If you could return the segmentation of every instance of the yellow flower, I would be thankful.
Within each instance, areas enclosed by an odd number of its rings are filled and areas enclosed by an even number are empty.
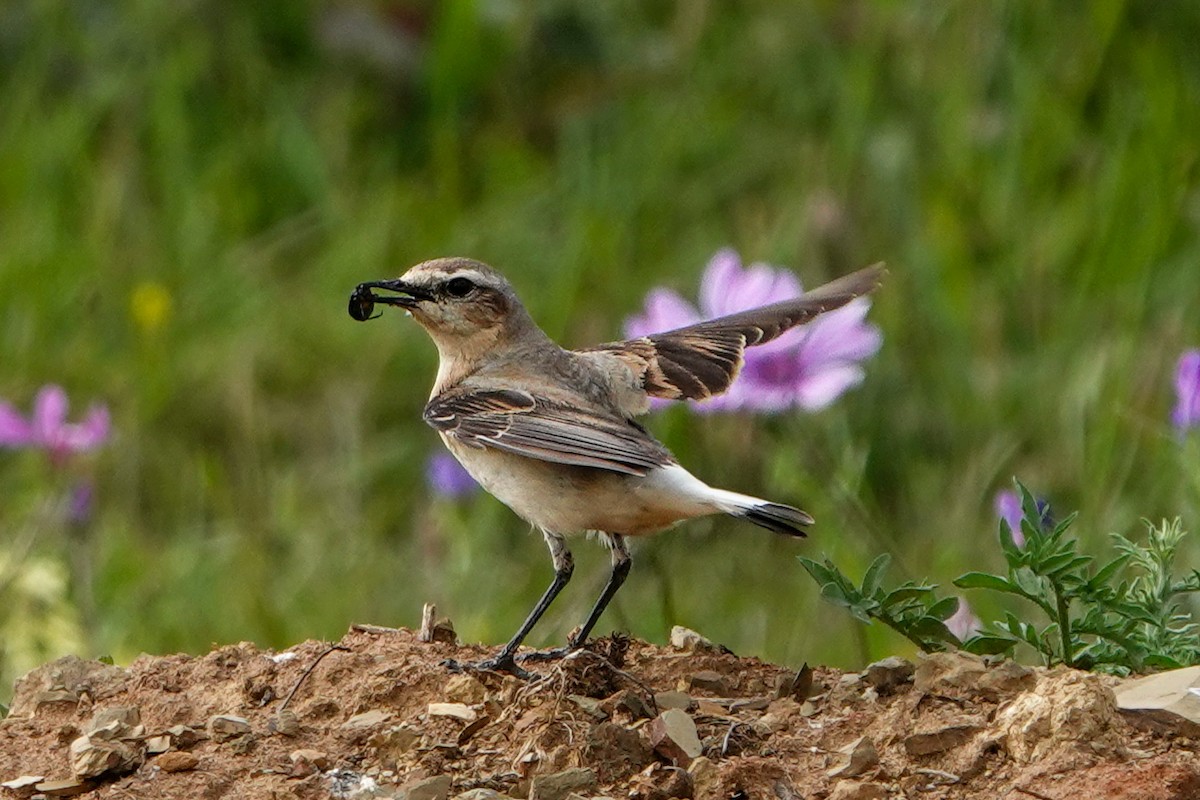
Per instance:
[[[172,310],[172,298],[167,288],[160,283],[151,281],[143,281],[134,288],[130,297],[130,314],[135,324],[143,334],[150,335],[156,333],[166,322]]]

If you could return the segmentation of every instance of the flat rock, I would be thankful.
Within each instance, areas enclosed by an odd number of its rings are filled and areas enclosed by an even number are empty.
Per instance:
[[[892,656],[868,665],[862,675],[864,682],[875,689],[880,694],[886,694],[890,693],[900,686],[910,682],[916,669],[915,665],[903,658]]]
[[[858,782],[843,780],[836,785],[832,793],[828,796],[828,800],[884,800],[888,795],[887,788],[880,784],[871,782]]]
[[[447,700],[454,703],[460,703],[470,705],[482,703],[486,695],[486,689],[482,683],[472,675],[464,673],[450,675],[444,689],[444,693]]]
[[[529,800],[565,800],[572,793],[591,793],[596,787],[597,783],[594,771],[586,768],[574,768],[535,777],[532,782],[529,796]]]
[[[923,756],[947,751],[958,747],[969,741],[981,730],[980,726],[972,724],[957,724],[948,726],[931,731],[912,734],[904,738],[904,745],[906,753],[911,756]]]
[[[461,793],[455,796],[452,800],[509,800],[511,799],[495,790],[486,788],[476,788]]]
[[[347,719],[339,728],[344,731],[353,732],[364,731],[383,724],[389,719],[389,714],[383,710],[377,709],[376,709],[354,715]]]
[[[698,689],[712,692],[719,695],[726,695],[730,693],[731,688],[726,677],[717,672],[708,670],[693,673],[689,678],[689,683],[691,687]]]
[[[141,748],[119,740],[98,739],[94,736],[85,734],[73,740],[69,748],[72,773],[79,779],[96,778],[110,773],[119,774],[131,771],[139,766],[143,759]]]
[[[478,716],[476,712],[469,706],[462,703],[436,703],[429,703],[427,709],[428,716],[443,716],[456,718],[468,723],[476,720]]]
[[[703,752],[694,721],[686,712],[678,709],[667,709],[648,724],[648,734],[651,744],[657,752],[673,761],[677,766],[686,767]]]
[[[193,753],[181,751],[173,751],[165,753],[152,762],[165,772],[173,773],[189,771],[196,768],[199,764],[199,758]]]
[[[46,780],[45,776],[25,775],[14,779],[0,783],[0,788],[8,789],[19,794],[25,793],[24,790],[29,790],[28,793],[32,793],[35,785]]]
[[[678,651],[691,652],[715,653],[722,652],[722,648],[695,631],[682,626],[674,626],[670,633],[670,646]]]
[[[1157,673],[1145,677],[1122,680],[1115,690],[1116,706],[1123,711],[1141,712],[1169,725],[1171,717],[1175,717],[1181,726],[1187,726],[1187,735],[1195,735],[1194,726],[1200,725],[1200,665]]]
[[[693,700],[688,694],[678,691],[663,691],[655,694],[654,697],[657,708],[661,710],[674,709],[678,709],[686,711],[693,705]]]
[[[210,738],[217,742],[224,742],[251,732],[250,722],[245,718],[236,715],[222,714],[211,717],[207,722],[206,729]]]
[[[95,784],[89,781],[74,779],[45,780],[34,787],[36,792],[52,797],[64,797],[78,795],[95,788]]]
[[[407,800],[447,800],[452,784],[452,778],[447,775],[440,775],[419,780],[405,786],[402,796]]]
[[[879,754],[872,740],[868,737],[861,737],[839,749],[840,762],[826,773],[832,777],[858,777],[879,764]]]

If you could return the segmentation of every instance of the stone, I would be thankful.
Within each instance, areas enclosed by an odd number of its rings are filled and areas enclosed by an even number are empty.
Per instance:
[[[888,795],[886,787],[877,783],[867,782],[859,782],[844,780],[839,782],[828,796],[828,800],[885,800]]]
[[[150,755],[157,755],[168,751],[171,747],[171,736],[165,734],[151,737],[145,739],[146,752]]]
[[[692,779],[694,797],[698,800],[706,800],[717,797],[720,786],[719,770],[716,764],[710,759],[704,756],[697,756],[687,768],[688,772]]]
[[[871,739],[867,737],[861,737],[839,749],[839,763],[826,773],[831,777],[858,777],[879,764],[879,757],[877,749]]]
[[[0,788],[8,789],[19,794],[27,793],[32,794],[35,785],[46,780],[45,776],[25,775],[14,779],[0,783]],[[28,789],[28,792],[23,791]]]
[[[297,715],[290,709],[283,709],[278,714],[274,715],[269,718],[267,727],[269,732],[280,735],[290,737],[294,737],[300,733],[300,724]]]
[[[991,668],[982,657],[959,651],[932,654],[923,658],[916,668],[914,675],[914,687],[916,691],[937,696],[981,698],[996,701],[1006,696],[1033,689],[1037,680],[1034,671],[1008,659]]]
[[[496,790],[485,788],[476,788],[461,793],[455,796],[452,800],[511,800],[508,796],[502,794]]]
[[[47,780],[35,785],[35,791],[50,797],[64,797],[77,795],[91,790],[95,786],[89,781],[74,779]]]
[[[868,665],[862,676],[864,681],[882,695],[889,694],[899,687],[911,681],[915,671],[915,665],[903,658],[893,656]]]
[[[1144,677],[1123,679],[1114,690],[1117,708],[1139,717],[1169,726],[1173,725],[1189,736],[1196,736],[1200,725],[1200,665],[1161,672]]]
[[[586,768],[572,768],[558,772],[534,777],[530,789],[529,800],[565,800],[572,792],[589,793],[595,790],[597,783],[594,771]]]
[[[325,771],[332,765],[328,754],[320,750],[309,748],[302,748],[293,751],[288,755],[293,764],[293,774],[295,774],[297,766],[309,765],[313,768],[304,773],[310,775],[314,771]]]
[[[1018,762],[1034,762],[1066,742],[1085,743],[1094,748],[1115,748],[1121,744],[1121,738],[1111,727],[1118,714],[1115,696],[1097,675],[1062,668],[1042,675],[1034,690],[1024,693],[998,711],[993,725],[1006,737],[1006,750]]]
[[[780,679],[775,691],[775,699],[791,698],[802,703],[812,695],[814,683],[814,671],[806,662],[797,673],[785,675]]]
[[[682,626],[674,626],[670,633],[670,646],[674,649],[686,652],[715,653],[720,653],[723,649],[695,631]]]
[[[225,715],[215,715],[208,720],[206,727],[209,737],[216,742],[224,742],[251,732],[250,722],[245,718],[234,715],[223,714]]]
[[[164,754],[152,762],[165,772],[174,773],[188,771],[197,768],[200,759],[193,753],[180,751],[171,751]]]
[[[86,733],[93,735],[102,734],[102,738],[125,738],[134,734],[135,729],[140,726],[140,710],[133,706],[116,706],[97,710],[85,728]]]
[[[35,716],[40,706],[47,703],[75,703],[85,695],[93,698],[108,696],[125,680],[125,669],[97,661],[85,660],[73,655],[63,657],[38,667],[15,681],[13,685],[13,694],[8,714],[8,718],[26,718]]]
[[[656,706],[659,710],[678,709],[685,711],[689,710],[693,704],[692,698],[688,694],[678,691],[663,691],[655,694],[654,698]]]
[[[469,706],[461,703],[429,703],[427,709],[428,716],[444,716],[456,718],[469,723],[475,721],[479,715]]]
[[[719,695],[726,695],[730,693],[730,686],[726,678],[719,673],[709,670],[695,672],[689,678],[689,685],[693,688],[712,692]]]
[[[957,724],[926,732],[912,734],[904,738],[904,745],[906,753],[911,756],[923,756],[942,752],[959,747],[969,741],[981,730],[980,726],[972,724]]]
[[[91,735],[84,734],[72,741],[69,749],[72,772],[77,779],[96,778],[110,773],[119,774],[131,771],[139,767],[143,759],[141,749],[121,740],[98,739]]]
[[[694,721],[686,712],[678,709],[667,709],[648,724],[648,734],[650,742],[656,751],[673,762],[676,766],[687,767],[693,759],[701,755],[702,748]]]
[[[168,728],[166,732],[171,738],[172,746],[178,749],[186,749],[192,747],[202,739],[203,735],[194,729],[180,724]]]
[[[407,800],[447,800],[452,786],[452,778],[447,775],[440,775],[419,780],[409,784],[404,787],[402,796]]]
[[[486,689],[482,683],[472,675],[464,673],[458,673],[450,676],[444,689],[444,693],[448,701],[470,705],[482,703],[486,695]]]
[[[597,721],[602,721],[607,719],[609,715],[600,700],[582,695],[573,694],[566,697],[584,712]]]
[[[389,717],[388,713],[379,709],[375,709],[354,715],[345,721],[340,727],[341,730],[349,732],[361,732],[380,725],[386,722]]]

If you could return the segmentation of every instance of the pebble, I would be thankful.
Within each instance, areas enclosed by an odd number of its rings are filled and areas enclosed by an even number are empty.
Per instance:
[[[668,709],[649,723],[648,732],[650,742],[656,751],[673,761],[677,766],[686,767],[703,752],[694,721],[686,712],[678,709]]]
[[[197,768],[200,759],[192,753],[179,751],[171,751],[164,754],[152,762],[165,772],[174,773],[188,771]]]
[[[900,686],[911,681],[916,668],[914,664],[900,657],[893,656],[870,664],[862,674],[863,680],[880,694],[885,695],[890,693]]]
[[[406,800],[445,800],[449,797],[449,793],[452,786],[452,778],[446,774],[419,780],[406,786],[402,795]]]
[[[596,787],[596,776],[593,770],[586,768],[573,768],[559,772],[535,777],[532,782],[529,796],[529,800],[565,800],[572,792],[591,793]]]
[[[826,772],[831,777],[858,777],[879,764],[878,752],[872,740],[867,737],[861,737],[839,749],[841,763]]]
[[[215,715],[208,720],[206,727],[208,734],[213,741],[223,742],[250,732],[251,728],[249,721],[245,718],[233,715]]]

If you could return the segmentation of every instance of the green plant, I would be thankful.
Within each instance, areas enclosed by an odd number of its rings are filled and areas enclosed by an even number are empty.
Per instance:
[[[970,571],[952,582],[960,589],[985,589],[1022,599],[1046,618],[1037,623],[1010,611],[987,628],[960,641],[944,624],[958,608],[957,597],[937,597],[937,585],[908,583],[890,591],[881,583],[888,556],[879,556],[867,570],[861,585],[855,585],[827,559],[823,565],[802,557],[801,564],[821,586],[822,596],[864,622],[875,619],[900,632],[925,652],[956,647],[978,654],[1010,654],[1021,645],[1031,648],[1044,663],[1124,673],[1200,663],[1199,627],[1180,600],[1184,595],[1200,591],[1200,572],[1195,570],[1181,579],[1173,577],[1175,554],[1185,534],[1179,519],[1164,521],[1157,527],[1147,521],[1148,537],[1144,546],[1116,533],[1112,537],[1117,554],[1095,570],[1093,557],[1079,552],[1079,540],[1066,536],[1077,517],[1074,513],[1056,524],[1046,523],[1033,495],[1018,482],[1022,505],[1024,544],[1018,545],[1005,522],[999,524],[999,540],[1007,566],[1004,575]]]

